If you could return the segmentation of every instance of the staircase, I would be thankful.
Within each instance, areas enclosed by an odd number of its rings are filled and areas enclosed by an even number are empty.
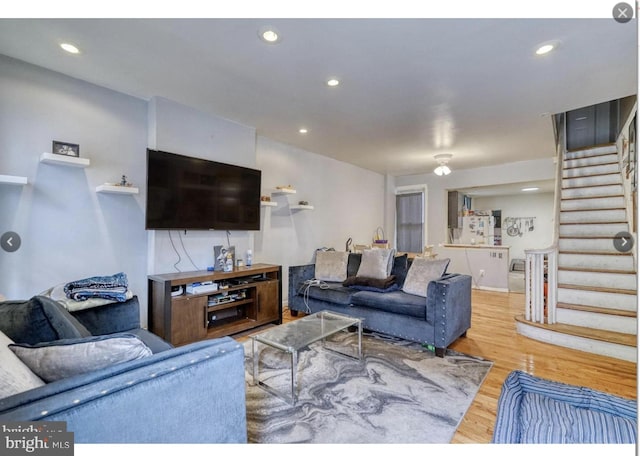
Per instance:
[[[617,233],[630,231],[625,205],[622,179],[616,146],[613,144],[566,152],[563,160],[557,262],[557,286],[555,324],[535,323],[518,319],[519,332],[537,339],[581,350],[636,362],[637,354],[637,281],[634,257],[631,251],[624,253],[616,250],[612,241]]]

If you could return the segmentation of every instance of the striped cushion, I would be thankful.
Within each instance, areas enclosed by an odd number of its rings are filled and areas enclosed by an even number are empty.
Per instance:
[[[493,439],[495,443],[635,443],[637,439],[637,424],[636,401],[625,399],[587,388],[564,384],[535,377],[520,371],[514,371],[505,380],[499,400]]]

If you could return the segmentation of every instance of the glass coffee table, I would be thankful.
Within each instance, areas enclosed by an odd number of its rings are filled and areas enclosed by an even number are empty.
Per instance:
[[[302,349],[317,341],[322,341],[323,348],[354,359],[362,360],[362,319],[327,311],[322,311],[304,317],[255,335],[251,336],[252,342],[253,365],[252,367],[253,385],[257,385],[293,405],[297,402],[297,375],[298,352]],[[259,380],[259,358],[258,343],[260,343],[290,354],[291,366],[291,397]],[[324,342],[327,337],[346,329],[352,326],[357,326],[357,355],[348,354],[328,347]]]

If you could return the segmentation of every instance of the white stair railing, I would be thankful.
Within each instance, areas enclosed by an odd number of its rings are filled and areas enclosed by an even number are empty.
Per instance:
[[[556,322],[557,286],[557,249],[555,245],[547,249],[537,249],[525,250],[525,318],[529,321],[552,324]]]
[[[525,250],[525,318],[529,321],[544,323],[552,324],[556,323],[557,283],[558,246],[559,232],[559,224],[561,205],[562,175],[564,153],[566,149],[566,122],[565,116],[563,113],[559,119],[559,124],[554,124],[556,139],[556,172],[554,210],[554,240],[552,246],[544,249],[533,249]]]

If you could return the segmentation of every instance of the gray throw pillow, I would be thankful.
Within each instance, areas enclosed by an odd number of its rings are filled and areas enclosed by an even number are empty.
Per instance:
[[[21,344],[12,344],[8,346],[28,368],[46,382],[51,382],[65,378],[105,368],[111,365],[133,360],[153,355],[151,351],[137,336],[130,334],[112,334],[114,335],[96,336],[79,339],[61,340],[33,345]]]
[[[435,260],[431,259],[418,257],[413,260],[406,277],[402,290],[406,293],[424,297],[427,297],[427,289],[429,282],[440,279],[445,273],[450,261],[448,258]]]
[[[360,266],[356,275],[358,277],[364,277],[378,279],[384,279],[390,276],[395,256],[395,249],[385,249],[375,248],[373,249],[368,249],[363,251]]]
[[[35,375],[8,347],[13,341],[8,337],[4,333],[0,332],[0,399],[4,398],[26,391],[36,388],[45,384],[42,380]]]
[[[330,282],[343,282],[347,277],[347,267],[349,252],[329,251],[316,251],[315,270],[315,279]]]

